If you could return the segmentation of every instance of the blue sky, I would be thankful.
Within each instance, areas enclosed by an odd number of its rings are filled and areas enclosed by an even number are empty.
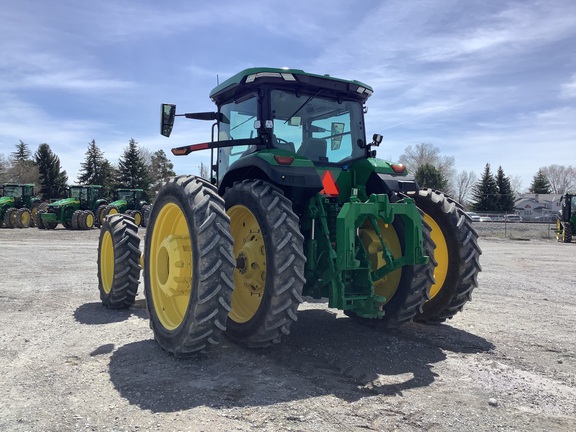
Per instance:
[[[162,148],[170,157],[178,174],[197,173],[200,162],[209,162],[207,152],[176,159],[169,148],[209,140],[211,127],[204,121],[178,120],[170,140],[159,135],[159,107],[161,102],[177,103],[179,112],[214,110],[208,94],[215,85],[244,68],[258,66],[289,67],[368,83],[376,90],[368,102],[367,132],[384,134],[378,157],[396,160],[406,147],[427,142],[439,148],[442,155],[455,157],[456,170],[472,170],[479,176],[488,162],[494,173],[500,164],[509,177],[520,177],[527,188],[539,167],[555,164],[576,166],[576,2],[572,0],[531,1],[441,0],[346,1],[342,0],[273,2],[267,1],[142,1],[1,0],[0,17],[0,153],[7,157],[21,139],[35,151],[40,143],[48,143],[67,171],[71,182],[75,180],[89,142],[94,138],[109,160],[115,164],[131,137],[152,152]]]

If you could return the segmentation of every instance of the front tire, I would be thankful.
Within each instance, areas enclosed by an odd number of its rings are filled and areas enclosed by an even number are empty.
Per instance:
[[[278,342],[289,333],[290,326],[297,320],[296,314],[305,281],[304,274],[304,266],[306,259],[303,253],[303,237],[299,229],[299,219],[293,211],[291,202],[277,189],[266,182],[245,180],[226,190],[224,196],[227,212],[231,220],[231,231],[234,238],[234,256],[236,263],[234,274],[234,291],[232,297],[232,309],[229,315],[227,336],[241,344],[253,348],[262,348]]]
[[[106,218],[101,226],[98,250],[98,276],[100,297],[104,306],[110,309],[127,309],[134,303],[138,289],[140,274],[140,239],[138,235],[138,228],[130,218],[118,214]]]
[[[436,246],[434,253],[434,258],[437,264],[434,274],[435,283],[430,290],[430,299],[424,304],[422,313],[414,317],[416,321],[428,323],[439,323],[451,318],[457,313],[462,310],[465,304],[470,301],[472,292],[477,285],[477,276],[481,269],[479,261],[481,250],[478,244],[478,235],[472,226],[472,222],[458,203],[441,192],[430,189],[422,189],[413,196],[418,207],[425,213],[424,221],[432,227],[431,236]]]
[[[29,209],[27,208],[20,208],[17,212],[16,217],[16,221],[15,226],[18,228],[28,228],[30,227],[31,219],[31,213]]]
[[[160,190],[151,214],[145,241],[145,291],[151,326],[156,340],[162,348],[178,357],[186,357],[207,351],[219,342],[221,332],[225,330],[233,284],[234,259],[232,255],[233,240],[230,234],[229,217],[225,214],[223,198],[219,197],[214,186],[202,179],[192,176],[179,176],[170,179]]]

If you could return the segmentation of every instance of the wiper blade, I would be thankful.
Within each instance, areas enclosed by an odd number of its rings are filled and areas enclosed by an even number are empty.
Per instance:
[[[288,119],[283,123],[286,124],[307,104],[313,99],[319,95],[322,90],[319,90],[317,93],[309,97],[290,117],[289,115]]]

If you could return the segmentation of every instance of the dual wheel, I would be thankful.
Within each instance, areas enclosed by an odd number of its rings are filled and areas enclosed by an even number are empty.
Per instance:
[[[6,210],[3,221],[3,225],[8,228],[27,228],[31,226],[32,220],[32,215],[31,211],[27,208],[11,208]]]
[[[558,242],[568,243],[572,243],[573,233],[572,224],[569,222],[563,222],[557,219],[556,226],[556,238]]]
[[[471,293],[477,285],[477,275],[481,269],[479,259],[481,252],[477,242],[478,236],[472,225],[471,221],[457,202],[440,192],[429,189],[422,189],[418,192],[410,195],[423,215],[423,241],[425,252],[430,258],[428,265],[414,266],[405,266],[374,282],[375,293],[389,299],[383,306],[386,315],[380,320],[371,320],[355,317],[352,312],[347,314],[363,323],[384,328],[396,327],[408,321],[413,320],[424,323],[437,324],[451,318],[463,308],[464,304],[471,300]],[[392,225],[379,224],[382,237],[387,247],[395,258],[401,256],[403,249],[404,228],[401,220],[397,217]],[[371,260],[373,271],[383,265],[381,242],[368,222],[360,229],[360,237],[367,253]]]
[[[144,250],[144,285],[151,326],[157,341],[165,350],[181,358],[206,351],[218,342],[222,332],[235,341],[250,347],[265,347],[278,342],[289,333],[290,326],[296,319],[296,310],[301,300],[305,258],[302,252],[303,238],[299,230],[297,216],[293,213],[290,201],[279,191],[264,181],[247,181],[235,184],[226,191],[223,200],[212,185],[200,178],[181,176],[169,180],[160,191],[150,214]],[[110,308],[128,307],[133,303],[138,285],[140,251],[133,219],[123,214],[106,218],[101,229],[98,264],[99,288],[103,304]]]

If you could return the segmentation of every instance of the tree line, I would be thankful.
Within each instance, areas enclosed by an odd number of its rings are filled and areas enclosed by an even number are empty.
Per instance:
[[[88,145],[84,160],[81,165],[77,180],[78,184],[92,185],[97,184],[102,186],[106,195],[119,188],[142,189],[151,199],[165,178],[175,175],[172,164],[162,149],[152,153],[140,147],[134,139],[130,139],[121,156],[116,166],[106,159],[102,151],[93,139]],[[66,171],[62,169],[59,158],[46,143],[40,144],[36,152],[32,153],[28,145],[21,140],[15,145],[16,149],[7,160],[0,154],[0,183],[11,182],[36,184],[40,188],[35,192],[45,200],[66,197],[69,178]]]
[[[533,177],[531,184],[527,191],[521,191],[522,178],[516,177],[510,177],[505,175],[501,165],[494,175],[488,162],[479,179],[473,171],[466,171],[456,172],[454,158],[450,156],[443,156],[438,148],[429,143],[422,143],[415,146],[409,146],[399,158],[415,176],[416,180],[420,186],[442,191],[453,197],[468,209],[489,212],[510,212],[514,210],[514,202],[517,196],[525,192],[537,194],[563,194],[570,191],[576,191],[576,168],[554,164],[546,167],[541,167]]]

